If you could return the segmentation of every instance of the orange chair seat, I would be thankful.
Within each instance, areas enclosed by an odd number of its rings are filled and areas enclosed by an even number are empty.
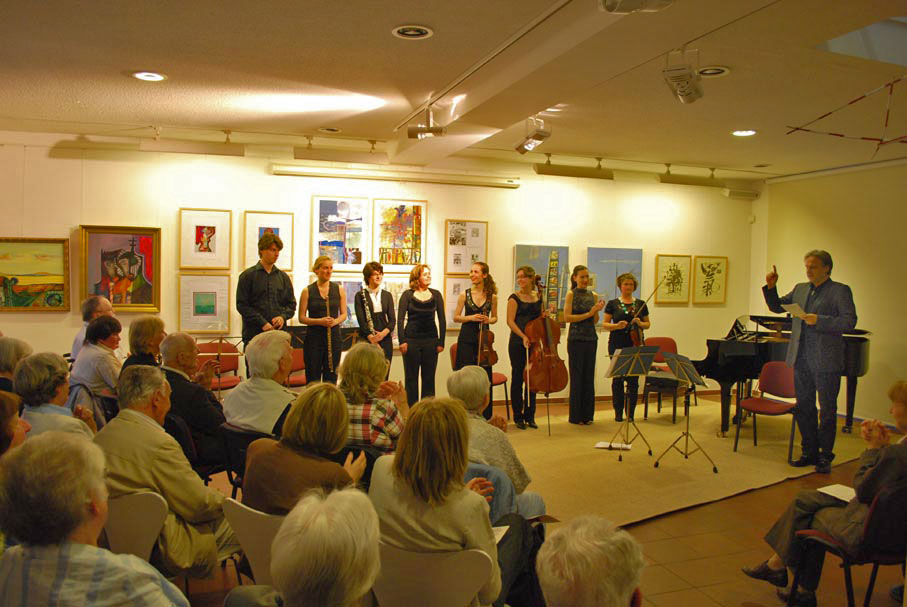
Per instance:
[[[741,402],[741,408],[757,414],[775,416],[787,414],[795,407],[795,403],[789,403],[761,397],[755,397],[746,399]]]
[[[241,381],[241,377],[234,375],[230,375],[228,376],[222,376],[219,378],[215,377],[212,381],[211,389],[212,391],[220,389],[222,390],[234,388]]]
[[[287,385],[290,387],[298,387],[307,385],[307,380],[304,374],[298,374],[289,376]]]
[[[492,385],[495,386],[502,385],[506,383],[508,379],[503,373],[493,372],[492,375]]]

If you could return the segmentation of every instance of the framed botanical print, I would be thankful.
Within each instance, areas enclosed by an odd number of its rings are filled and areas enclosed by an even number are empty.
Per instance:
[[[186,272],[179,275],[178,301],[179,315],[179,331],[200,334],[230,334],[230,276]]]
[[[259,261],[258,248],[258,243],[261,237],[268,233],[272,233],[280,238],[283,245],[277,265],[280,269],[289,272],[293,270],[294,250],[294,214],[290,213],[263,211],[245,211],[244,216],[242,256],[243,270],[255,265]]]
[[[33,238],[0,238],[0,312],[33,311],[70,311],[70,298],[69,239]]]
[[[693,304],[725,304],[728,278],[728,256],[695,256],[693,264]]]
[[[231,259],[232,211],[188,208],[180,208],[179,213],[179,269],[214,270],[229,270]]]
[[[312,201],[312,248],[312,261],[323,254],[332,258],[335,271],[360,271],[363,264],[370,260],[363,258],[369,252],[369,199],[357,197],[313,196]]]
[[[421,201],[386,199],[374,199],[374,256],[384,267],[385,273],[408,273],[415,264],[426,263],[426,238],[425,233],[427,202]]]
[[[691,255],[656,255],[656,268],[655,283],[657,287],[655,294],[655,304],[685,303],[689,302],[690,288],[690,271]]]
[[[475,221],[448,219],[445,222],[445,274],[468,274],[473,263],[480,261],[487,263],[488,221]]]
[[[471,287],[471,281],[469,277],[444,276],[444,295],[445,311],[448,331],[458,330],[462,324],[454,322],[453,318],[459,296]]]
[[[142,312],[160,312],[160,276],[161,228],[83,225],[80,227],[81,243],[81,265],[80,300],[90,295],[100,295],[109,299],[115,311]]]

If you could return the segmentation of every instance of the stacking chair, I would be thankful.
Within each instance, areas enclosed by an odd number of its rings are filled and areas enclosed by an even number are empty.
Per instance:
[[[179,443],[186,457],[193,469],[203,481],[206,486],[210,483],[212,475],[226,471],[226,466],[222,464],[206,464],[199,461],[196,445],[190,429],[183,418],[170,412],[166,415],[163,429]]]
[[[772,361],[764,364],[760,374],[759,381],[760,397],[752,397],[744,399],[738,404],[736,419],[736,433],[733,451],[737,451],[743,415],[741,411],[748,411],[752,413],[753,423],[753,445],[757,446],[757,414],[773,416],[792,414],[795,407],[794,403],[765,398],[765,393],[782,398],[795,398],[793,369],[780,361]],[[788,455],[788,462],[791,462],[796,423],[793,414],[792,419]]]
[[[242,429],[225,422],[218,428],[224,440],[224,445],[227,458],[227,465],[226,470],[229,481],[232,487],[231,497],[235,499],[238,491],[242,488],[247,449],[252,442],[260,438],[273,438],[272,435]]]
[[[119,554],[132,554],[149,562],[154,545],[159,536],[169,510],[167,503],[161,495],[153,492],[145,492],[125,495],[108,500],[108,518],[105,526],[105,530],[110,550]]]
[[[302,348],[292,348],[292,365],[290,373],[287,379],[287,387],[291,388],[305,386],[307,382],[304,371],[305,367],[304,357]]]
[[[848,607],[855,607],[851,572],[851,565],[873,564],[863,606],[870,605],[879,565],[900,565],[903,570],[907,548],[907,519],[904,515],[907,510],[907,480],[883,488],[874,498],[863,526],[862,539],[855,550],[850,550],[835,538],[815,529],[797,531],[797,540],[804,543],[804,548],[823,550],[840,558],[844,574]],[[799,576],[796,572],[802,570],[802,565],[796,569],[790,597],[795,597],[799,582]],[[802,550],[804,559],[810,550]],[[788,605],[794,604],[789,600]]]
[[[283,516],[267,514],[253,509],[238,502],[234,499],[228,497],[223,504],[224,514],[235,534],[251,567],[253,578],[256,584],[265,585],[271,585],[272,581],[270,572],[271,550],[271,543],[284,519]]]
[[[463,607],[472,603],[478,592],[488,580],[492,571],[492,560],[485,552],[475,549],[442,553],[413,552],[393,547],[382,542],[380,546],[381,570],[373,586],[373,591],[381,607],[411,607],[415,605],[430,605],[434,607]]]
[[[653,372],[646,377],[643,389],[644,419],[648,417],[649,394],[654,392],[657,396],[657,411],[661,413],[662,403],[662,395],[667,394],[672,396],[673,402],[673,408],[672,423],[676,423],[677,411],[677,400],[680,383],[667,367],[663,352],[677,354],[677,346],[675,340],[669,337],[651,337],[645,339],[645,346],[656,346],[660,348],[653,362],[661,364],[653,366]],[[691,384],[686,390],[684,404],[685,415],[688,414],[689,404],[689,396],[693,394],[694,402],[698,407],[698,400],[695,390],[695,385]]]
[[[496,386],[503,385],[505,390],[504,394],[505,398],[505,409],[507,421],[511,419],[509,397],[509,391],[507,385],[508,379],[505,374],[492,371],[492,375],[491,384],[492,388]],[[452,370],[456,365],[457,344],[453,343],[449,348]]]
[[[200,352],[199,360],[200,364],[209,359],[219,359],[220,367],[218,374],[212,379],[211,391],[227,390],[236,386],[242,379],[238,374],[239,360],[239,351],[235,345],[226,341],[219,340],[210,342],[201,342],[197,344]],[[225,353],[227,356],[218,356]],[[225,375],[231,373],[233,375]]]

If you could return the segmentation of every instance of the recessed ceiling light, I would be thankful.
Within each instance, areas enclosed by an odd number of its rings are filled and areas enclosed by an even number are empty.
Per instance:
[[[157,82],[162,81],[167,79],[166,75],[159,73],[147,71],[140,71],[132,73],[132,76],[137,79],[150,82]]]
[[[748,137],[753,136],[757,134],[757,130],[753,130],[736,130],[732,132],[732,135],[739,137]]]
[[[754,165],[754,168],[766,168],[771,166],[770,164],[762,163],[764,164],[760,164]]]
[[[407,40],[421,40],[431,37],[434,33],[432,29],[426,26],[413,24],[408,24],[393,28],[392,33],[395,37]]]
[[[335,134],[339,133],[343,130],[342,129],[337,127],[319,127],[321,128],[317,128],[318,132],[330,134]]]
[[[725,76],[729,74],[731,70],[727,66],[709,66],[703,67],[697,70],[699,75],[704,78],[716,78]]]

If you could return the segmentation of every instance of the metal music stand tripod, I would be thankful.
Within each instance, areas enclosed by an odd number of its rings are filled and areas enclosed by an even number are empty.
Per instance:
[[[659,349],[659,346],[643,346],[619,349],[615,352],[611,359],[611,363],[606,373],[606,377],[613,378],[622,378],[630,376],[646,376]],[[622,442],[629,445],[637,438],[641,438],[648,448],[648,455],[652,456],[652,449],[648,442],[628,413],[629,393],[625,390],[624,403],[625,414],[624,421],[610,441],[612,445],[618,436],[622,437]],[[630,427],[631,423],[636,434],[630,439]],[[622,461],[622,450],[619,450],[618,461]]]
[[[701,452],[712,465],[713,472],[718,473],[717,466],[702,447],[695,439],[690,432],[691,408],[687,407],[686,412],[686,428],[664,452],[656,459],[654,467],[658,467],[661,459],[673,448],[683,455],[685,459],[697,451]],[[688,357],[676,354],[663,352],[662,354],[671,372],[681,384],[706,386],[706,385]],[[684,449],[680,449],[676,444],[684,438]],[[697,447],[691,451],[689,447],[690,440]]]

